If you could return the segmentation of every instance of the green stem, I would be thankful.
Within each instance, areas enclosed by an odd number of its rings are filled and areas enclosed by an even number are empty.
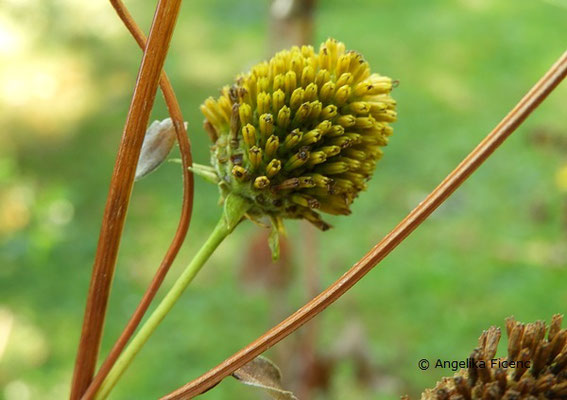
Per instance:
[[[211,234],[182,274],[177,280],[155,310],[134,337],[128,346],[118,359],[103,382],[95,397],[96,400],[100,400],[105,399],[137,354],[166,315],[172,308],[183,292],[222,241],[228,236],[232,229],[227,222],[224,214],[219,221]]]

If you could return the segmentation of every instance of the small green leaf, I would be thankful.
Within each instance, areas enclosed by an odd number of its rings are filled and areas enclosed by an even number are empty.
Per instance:
[[[252,205],[250,201],[241,196],[231,193],[225,198],[224,209],[224,215],[225,221],[229,230],[231,231],[235,228],[242,218]]]
[[[274,400],[298,400],[296,396],[293,393],[282,388],[281,383],[281,373],[278,367],[270,360],[262,356],[257,357],[233,373],[232,376],[244,384],[264,389]]]

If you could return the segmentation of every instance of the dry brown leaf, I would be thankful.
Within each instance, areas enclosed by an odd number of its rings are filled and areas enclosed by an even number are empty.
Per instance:
[[[281,383],[281,373],[278,367],[270,360],[262,356],[258,356],[258,357],[237,370],[231,375],[244,384],[264,389],[274,400],[299,400],[293,393],[282,388]]]
[[[155,121],[147,128],[138,162],[135,177],[136,182],[156,169],[167,157],[175,143],[176,137],[175,128],[170,117],[161,121]]]

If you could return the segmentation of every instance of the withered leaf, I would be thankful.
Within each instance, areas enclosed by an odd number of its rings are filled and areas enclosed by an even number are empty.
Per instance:
[[[259,356],[233,373],[232,376],[244,384],[264,389],[274,400],[299,400],[293,393],[282,388],[281,383],[281,373],[278,367],[270,360],[262,356]]]
[[[156,121],[152,122],[146,131],[141,151],[136,170],[135,177],[136,181],[144,177],[156,169],[166,158],[175,144],[176,138],[175,128],[170,117],[161,121]]]

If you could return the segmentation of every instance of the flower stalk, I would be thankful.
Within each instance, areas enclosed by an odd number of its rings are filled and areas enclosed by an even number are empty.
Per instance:
[[[106,399],[110,392],[149,338],[159,325],[206,262],[224,239],[233,231],[250,207],[250,203],[241,197],[232,195],[225,200],[224,212],[213,231],[183,272],[154,311],[140,329],[118,359],[103,382],[94,398],[98,400]]]

